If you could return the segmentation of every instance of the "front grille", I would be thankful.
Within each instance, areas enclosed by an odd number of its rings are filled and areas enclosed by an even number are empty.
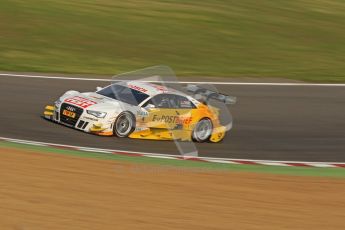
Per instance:
[[[77,126],[78,128],[82,128],[85,122],[82,120],[80,120]]]
[[[81,129],[85,129],[86,127],[89,123],[90,122],[86,122],[82,120],[81,119],[77,125],[77,127]]]
[[[60,122],[64,123],[68,125],[75,126],[79,118],[83,112],[83,109],[76,106],[64,103],[61,105],[60,112]],[[68,111],[76,113],[76,114],[75,118],[69,117],[63,114],[63,110],[68,110]],[[73,111],[70,110],[72,109],[67,109],[67,107],[70,108],[72,108]]]
[[[90,122],[85,122],[85,124],[84,124],[82,129],[85,129],[86,127],[89,123]]]
[[[55,118],[58,122],[59,120],[59,112],[55,111]]]

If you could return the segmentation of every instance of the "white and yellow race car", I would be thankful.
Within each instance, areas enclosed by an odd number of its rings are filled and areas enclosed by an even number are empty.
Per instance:
[[[235,98],[221,94],[193,85],[188,85],[187,90],[198,95],[203,97],[203,102],[191,96],[179,91],[157,84],[147,82],[133,81],[126,81],[124,82],[115,83],[103,88],[98,88],[97,92],[90,92],[82,93],[72,90],[68,91],[57,100],[54,105],[49,105],[45,107],[44,116],[45,118],[79,130],[100,135],[114,135],[118,137],[125,137],[158,140],[177,140],[203,142],[207,141],[214,142],[218,142],[223,139],[227,128],[220,124],[218,109],[207,104],[208,98],[214,98],[227,104],[231,104],[235,103]]]

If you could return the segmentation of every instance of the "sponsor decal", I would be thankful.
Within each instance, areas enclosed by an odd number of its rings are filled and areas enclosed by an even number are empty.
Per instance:
[[[149,129],[146,127],[137,127],[136,126],[135,131],[139,131],[137,132],[147,130]]]
[[[137,116],[140,117],[148,117],[149,115],[150,114],[146,111],[140,111],[142,110],[138,111],[137,112]]]
[[[95,104],[97,104],[97,102],[90,100],[89,99],[78,96],[75,96],[71,98],[68,98],[64,101],[71,104],[76,105],[85,109],[86,108]]]
[[[76,113],[72,112],[68,110],[63,110],[63,115],[73,118],[77,117],[76,116]]]
[[[191,123],[192,119],[192,117],[187,117],[175,116],[163,115],[161,116],[157,115],[153,115],[152,121],[155,122],[173,123],[174,124],[183,124],[187,125]]]
[[[167,87],[161,85],[151,84],[150,83],[151,86],[159,91],[164,92],[168,92],[168,91]]]
[[[135,90],[145,93],[148,91],[148,90],[142,87],[130,84],[128,84],[128,87]]]

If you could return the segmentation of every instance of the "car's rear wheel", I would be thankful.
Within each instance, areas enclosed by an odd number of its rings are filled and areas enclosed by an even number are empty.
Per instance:
[[[211,136],[213,128],[213,126],[211,120],[207,118],[203,118],[205,119],[201,119],[196,125],[192,133],[192,137],[194,141],[199,142],[204,142],[209,140]]]
[[[135,121],[134,117],[131,113],[126,111],[127,112],[122,112],[122,113],[118,115],[115,121],[113,129],[114,130],[114,134],[118,137],[127,137],[134,131],[135,127]]]

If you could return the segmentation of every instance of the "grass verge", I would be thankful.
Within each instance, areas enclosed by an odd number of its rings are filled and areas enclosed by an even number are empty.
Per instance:
[[[209,170],[219,172],[226,172],[237,171],[261,173],[267,173],[302,176],[317,176],[340,177],[345,177],[345,169],[339,168],[323,168],[295,167],[273,166],[242,165],[228,164],[217,163],[197,162],[183,160],[163,159],[144,157],[140,157],[119,155],[102,153],[78,151],[53,148],[47,147],[37,146],[0,141],[0,147],[23,149],[43,153],[52,153],[91,158],[107,160],[113,160],[124,161],[143,164],[149,164],[174,167],[178,169],[194,169],[200,171]]]
[[[279,77],[318,82],[345,82],[345,58],[345,0],[305,0],[301,1],[271,0],[249,0],[235,1],[221,0],[187,1],[183,0],[147,1],[77,0],[72,1],[60,0],[1,0],[0,15],[0,71],[15,71],[96,74],[104,74],[111,75],[155,65],[169,65],[180,76]]]

